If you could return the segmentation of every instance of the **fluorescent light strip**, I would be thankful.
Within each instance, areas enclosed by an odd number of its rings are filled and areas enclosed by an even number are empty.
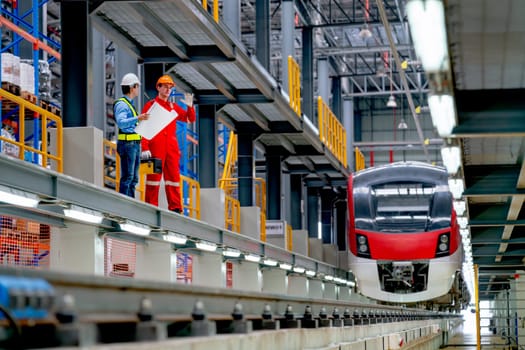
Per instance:
[[[292,269],[292,265],[285,263],[280,263],[279,266],[280,269],[286,270],[290,270]]]
[[[71,205],[69,209],[64,209],[64,214],[66,217],[89,223],[100,224],[104,218],[104,216],[102,213],[89,209],[80,207],[75,205]]]
[[[145,236],[149,235],[150,231],[150,228],[146,227],[145,225],[141,225],[136,223],[126,222],[127,223],[122,223],[120,224],[120,228],[125,231],[138,235]]]
[[[197,249],[205,251],[213,252],[217,249],[217,245],[214,243],[201,241],[195,243],[197,248]]]
[[[307,276],[312,277],[314,277],[316,274],[316,272],[312,270],[306,270],[306,272],[305,272]]]
[[[245,254],[244,256],[245,260],[253,262],[259,262],[261,259],[261,257],[257,255],[249,254]]]
[[[445,147],[441,149],[441,153],[443,161],[443,163],[447,170],[448,174],[455,174],[458,170],[461,164],[460,150],[458,146],[452,146],[450,147]]]
[[[223,256],[229,257],[236,258],[240,257],[241,253],[239,250],[229,249],[231,248],[227,248],[222,252]]]
[[[306,269],[302,267],[296,266],[297,267],[293,267],[293,271],[297,273],[301,273],[301,274],[305,272]]]
[[[275,260],[271,259],[264,259],[263,262],[264,265],[269,266],[277,266],[278,264],[279,263]]]
[[[14,205],[25,207],[31,207],[33,208],[38,206],[39,200],[37,195],[32,194],[16,189],[3,186],[0,186],[0,201]]]
[[[427,72],[444,71],[449,70],[447,40],[446,33],[444,8],[442,0],[410,0],[406,5],[406,11],[415,49],[417,54],[421,59],[423,67]]]
[[[324,278],[325,280],[330,281],[334,280],[334,277],[330,275],[325,275]]]
[[[187,242],[187,238],[186,236],[173,233],[170,232],[164,235],[163,236],[163,240],[174,244],[182,245],[186,243]]]

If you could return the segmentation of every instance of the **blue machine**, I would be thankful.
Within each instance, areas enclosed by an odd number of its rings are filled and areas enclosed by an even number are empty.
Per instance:
[[[15,319],[40,319],[48,317],[50,309],[54,306],[55,295],[53,287],[45,280],[38,278],[34,278],[11,276],[0,276],[0,304],[3,308],[4,312],[0,314],[0,319],[6,319],[5,311],[7,312]]]

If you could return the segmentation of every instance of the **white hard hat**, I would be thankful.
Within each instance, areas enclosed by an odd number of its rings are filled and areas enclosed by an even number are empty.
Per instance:
[[[140,86],[140,82],[138,78],[135,74],[132,73],[128,73],[124,75],[122,79],[121,86],[134,86],[132,85],[139,84]]]

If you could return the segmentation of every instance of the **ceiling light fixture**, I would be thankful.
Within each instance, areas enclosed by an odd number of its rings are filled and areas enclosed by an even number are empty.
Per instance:
[[[394,96],[391,94],[388,100],[386,106],[392,108],[396,108],[397,106],[397,104]]]
[[[302,267],[296,266],[297,267],[293,267],[293,271],[297,273],[301,273],[299,274],[305,273],[306,269]]]
[[[271,259],[264,259],[263,262],[264,265],[269,266],[277,266],[278,264],[279,263],[275,260]]]
[[[163,235],[163,240],[174,244],[182,245],[186,243],[187,241],[187,237],[184,235],[168,232],[167,234]]]
[[[404,130],[408,129],[408,125],[403,117],[402,119],[401,117],[401,120],[398,125],[398,129],[403,130]]]
[[[449,147],[445,147],[441,149],[441,152],[443,163],[447,170],[448,174],[456,174],[461,164],[460,148],[457,146],[451,146]]]
[[[149,235],[151,229],[146,225],[141,224],[134,222],[127,220],[129,221],[123,222],[125,223],[120,223],[120,228],[125,231],[138,235],[145,236]]]
[[[305,272],[307,276],[312,277],[314,277],[316,274],[316,272],[312,270],[306,270],[306,272]]]
[[[100,224],[104,218],[103,214],[97,211],[82,207],[74,205],[70,205],[69,209],[64,209],[64,215],[69,218],[85,222],[87,223]]]
[[[224,256],[233,258],[237,258],[240,257],[241,253],[240,251],[235,249],[229,248],[225,248],[222,253],[223,255]]]
[[[279,265],[279,269],[280,268],[284,270],[290,270],[292,269],[292,265],[291,265],[287,263],[280,263]]]
[[[406,10],[409,24],[416,52],[421,59],[423,67],[427,72],[446,71],[449,69],[448,64],[448,54],[444,6],[442,0],[411,0],[406,5]]]
[[[8,187],[0,185],[0,202],[8,203],[14,205],[25,207],[31,207],[33,208],[38,206],[39,200],[38,196],[34,194],[28,193],[27,192]]]
[[[464,185],[462,179],[452,179],[452,178],[448,180],[449,189],[452,194],[453,194],[454,199],[461,199],[464,189]]]
[[[448,94],[441,95],[433,95],[428,97],[428,102],[431,115],[433,123],[437,130],[439,135],[443,137],[451,135],[453,129],[456,125],[456,116],[454,100],[452,96]]]
[[[465,201],[461,200],[459,200],[453,202],[453,206],[455,211],[458,216],[462,216],[466,209],[466,205]]]
[[[195,243],[197,249],[205,251],[213,252],[216,251],[217,247],[218,246],[214,243],[202,241],[200,241]]]
[[[244,254],[244,258],[245,260],[258,263],[261,259],[262,258],[258,255],[250,254]]]
[[[364,40],[365,40],[373,36],[368,26],[369,12],[369,0],[366,0],[365,2],[364,13],[365,21],[364,25],[361,30],[360,29],[359,36]]]

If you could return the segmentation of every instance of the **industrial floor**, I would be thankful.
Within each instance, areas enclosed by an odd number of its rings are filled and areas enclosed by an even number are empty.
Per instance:
[[[478,349],[477,346],[475,317],[471,318],[467,316],[460,332],[457,333],[453,338],[449,339],[448,346],[443,349],[449,350],[457,349],[468,350],[474,350]],[[511,345],[507,345],[507,339],[502,337],[499,335],[495,335],[482,325],[481,330],[481,345],[480,349],[485,350],[494,350],[515,349]]]

